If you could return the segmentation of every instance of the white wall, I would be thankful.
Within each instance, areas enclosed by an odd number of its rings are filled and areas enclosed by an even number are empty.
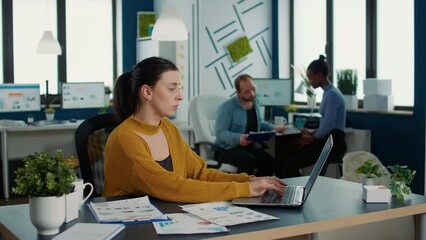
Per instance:
[[[272,49],[272,18],[271,14],[272,6],[272,0],[256,1],[224,0],[154,0],[154,10],[159,14],[165,6],[170,5],[176,9],[178,14],[183,20],[188,30],[188,41],[176,42],[176,55],[175,62],[180,70],[184,88],[183,90],[184,98],[177,113],[177,121],[188,121],[188,101],[194,96],[202,94],[212,94],[228,96],[234,93],[233,82],[236,76],[243,73],[249,74],[256,78],[272,78],[272,54],[276,54]],[[226,51],[226,46],[240,37],[246,35],[253,50],[245,59],[236,64],[232,62]],[[160,43],[160,54],[162,48]]]
[[[200,60],[200,94],[209,93],[213,92],[221,95],[228,96],[235,92],[233,85],[234,78],[243,73],[249,74],[257,78],[270,78],[272,73],[272,32],[271,1],[253,1],[205,0],[199,2],[199,40]],[[242,36],[246,36],[253,50],[248,56],[237,63],[233,63],[226,49],[226,46]]]

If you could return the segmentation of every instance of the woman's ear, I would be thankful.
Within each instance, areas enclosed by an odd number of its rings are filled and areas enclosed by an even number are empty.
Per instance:
[[[152,93],[151,88],[147,85],[142,85],[141,89],[140,94],[142,98],[143,99],[147,99],[145,100],[151,101],[152,97]]]

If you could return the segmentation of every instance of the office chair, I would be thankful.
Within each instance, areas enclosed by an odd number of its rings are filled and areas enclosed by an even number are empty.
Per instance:
[[[101,114],[87,119],[80,124],[76,130],[75,135],[75,142],[80,169],[81,176],[84,181],[92,183],[94,187],[92,197],[99,196],[101,195],[104,185],[104,147],[110,133],[119,124],[116,120],[115,115],[111,113]]]
[[[204,95],[193,97],[189,103],[190,123],[193,128],[195,139],[195,146],[199,155],[206,160],[208,167],[215,168],[225,172],[234,173],[238,172],[238,168],[230,164],[225,163],[221,163],[215,160],[214,161],[212,148],[216,145],[214,143],[216,138],[215,133],[215,124],[216,114],[217,110],[222,103],[228,99],[222,96]]]
[[[327,171],[330,166],[334,166],[336,169],[335,176],[336,174],[335,178],[339,178],[343,176],[342,170],[342,166],[343,158],[347,150],[347,144],[345,138],[345,133],[341,131],[337,130],[333,130],[331,133],[335,142],[334,150],[332,150],[328,159],[322,170],[320,175],[322,176],[326,176]]]
[[[372,160],[374,164],[378,164],[380,169],[377,171],[385,174],[380,178],[376,178],[376,183],[380,185],[385,185],[385,186],[389,185],[390,181],[389,176],[389,172],[387,169],[375,155],[369,152],[363,151],[356,151],[348,153],[344,156],[343,161],[342,167],[343,173],[342,179],[348,181],[362,183],[363,176],[360,174],[358,174],[354,171],[360,166],[367,160]]]
[[[321,176],[326,176],[336,178],[341,178],[343,175],[342,170],[342,166],[343,158],[346,152],[347,148],[344,132],[333,130],[331,134],[335,140],[335,146],[333,146],[333,149],[329,156],[320,173]],[[314,165],[308,167],[300,169],[301,175],[309,175],[312,170]],[[338,142],[340,146],[336,148]]]

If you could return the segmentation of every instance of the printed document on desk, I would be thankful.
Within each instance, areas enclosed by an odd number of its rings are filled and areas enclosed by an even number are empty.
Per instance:
[[[270,139],[274,136],[275,136],[276,132],[274,131],[263,131],[261,132],[249,132],[248,138],[246,139],[253,141],[266,141]]]
[[[219,225],[224,226],[230,226],[247,223],[260,221],[271,220],[275,220],[279,218],[258,212],[245,207],[241,207],[235,206],[228,202],[208,202],[210,203],[193,204],[185,205],[181,206],[182,210],[189,213],[193,214],[201,218]]]
[[[91,202],[88,205],[98,222],[103,223],[140,223],[158,221],[165,221],[170,219],[153,205],[150,202],[148,196],[143,197],[121,200],[103,202],[99,202],[95,203]]]
[[[125,224],[109,224],[87,223],[76,223],[75,225],[56,236],[52,240],[72,240],[76,239],[81,240],[107,240],[111,239],[119,233],[125,228]]]
[[[173,234],[191,234],[210,233],[227,232],[230,230],[225,227],[221,226],[188,213],[173,213],[167,215],[171,220],[169,221],[153,222],[154,227],[158,235]]]

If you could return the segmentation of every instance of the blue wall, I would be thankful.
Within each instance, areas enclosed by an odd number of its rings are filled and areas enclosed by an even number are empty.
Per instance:
[[[122,13],[123,45],[123,72],[130,71],[136,63],[136,47],[137,25],[137,11],[153,11],[153,0],[122,0]]]

